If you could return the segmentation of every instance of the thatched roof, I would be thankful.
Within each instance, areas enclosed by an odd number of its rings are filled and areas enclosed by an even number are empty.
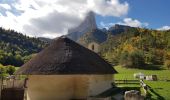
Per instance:
[[[116,72],[110,64],[108,63],[97,54],[90,50],[67,38],[65,37],[60,37],[55,40],[47,47],[39,53],[29,61],[22,66],[16,73],[16,74],[33,75],[55,75],[64,74],[62,75],[69,74],[112,74],[116,73]]]

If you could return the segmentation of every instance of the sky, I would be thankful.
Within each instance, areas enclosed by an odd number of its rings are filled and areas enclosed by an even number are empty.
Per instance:
[[[120,17],[105,17],[97,16],[98,24],[99,26],[99,23],[102,28],[101,21],[106,24],[111,23],[109,24],[114,23],[112,24],[119,22],[124,22],[122,21],[126,18],[130,18],[134,20],[138,20],[141,24],[137,26],[140,26],[152,29],[159,29],[163,30],[170,29],[170,0],[122,0],[119,2],[127,2],[129,4],[129,8],[128,13],[126,16]]]
[[[170,9],[169,11],[170,0],[0,0],[0,27],[8,29],[13,29],[29,36],[43,37],[54,38],[63,35],[67,34],[67,30],[71,28],[75,27],[81,23],[84,19],[86,15],[89,11],[93,11],[96,15],[96,23],[99,28],[108,28],[117,24],[126,25],[134,27],[142,27],[152,29],[162,30],[166,30],[170,29]]]

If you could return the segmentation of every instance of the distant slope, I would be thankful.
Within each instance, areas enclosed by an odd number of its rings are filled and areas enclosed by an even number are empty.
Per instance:
[[[53,42],[52,41],[53,39],[42,37],[38,37],[38,39],[47,43]]]
[[[142,68],[145,66],[140,63],[151,64],[158,64],[162,65],[167,62],[170,61],[170,30],[168,31],[160,31],[147,29],[139,28],[131,28],[126,31],[122,32],[118,34],[109,33],[108,36],[107,40],[101,44],[100,52],[102,55],[103,56],[111,62],[115,64],[121,64],[125,66],[126,65],[130,67]]]
[[[15,30],[6,30],[2,28],[0,28],[0,63],[4,65],[11,65],[18,66],[22,65],[24,61],[24,57],[30,55],[34,53],[40,52],[47,44],[48,43],[44,43],[46,42],[40,40],[40,39],[29,37],[22,34],[14,31]]]
[[[83,36],[82,36],[78,39],[78,43],[83,44],[81,45],[87,46],[89,43],[94,42],[101,43],[107,40],[107,34],[101,30],[99,29],[95,29],[90,32],[86,32],[88,33],[83,34]]]
[[[123,32],[127,32],[130,28],[131,29],[135,27],[132,27],[124,25],[115,24],[115,25],[111,27],[108,29],[108,33],[111,33],[113,35],[119,34]]]

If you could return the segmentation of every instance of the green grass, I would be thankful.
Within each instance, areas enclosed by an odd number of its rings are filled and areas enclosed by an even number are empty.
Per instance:
[[[15,67],[16,71],[21,67]]]
[[[149,70],[135,69],[131,69],[123,68],[120,66],[115,66],[114,68],[116,69],[118,73],[114,75],[116,81],[117,80],[125,80],[123,79],[131,80],[135,79],[133,75],[135,73],[136,73],[140,72],[145,74],[146,75],[153,75],[151,74],[157,75],[157,76],[159,80],[160,81],[145,81],[145,83],[151,87],[151,91],[148,92],[152,95],[151,96],[150,99],[153,100],[170,100],[170,95],[169,97],[170,91],[170,82],[162,81],[163,80],[170,80],[170,70]],[[135,85],[121,85],[123,86],[128,87],[132,87],[134,86],[135,88]]]
[[[167,79],[170,80],[170,70],[149,70],[135,69],[131,69],[123,68],[120,66],[115,66],[114,68],[117,70],[118,74],[115,74],[115,79],[127,79],[131,80],[135,78],[134,77],[133,74],[136,73],[140,72],[145,74],[146,75],[154,75],[152,74],[157,75],[158,79],[163,80],[163,79]]]
[[[151,98],[154,100],[170,100],[170,95],[169,97],[170,89],[170,82],[160,81],[145,81],[145,83],[149,85],[151,87],[151,91],[148,92],[151,94]]]

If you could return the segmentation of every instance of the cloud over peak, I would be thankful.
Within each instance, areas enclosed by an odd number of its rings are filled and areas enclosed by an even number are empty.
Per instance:
[[[119,0],[88,0],[87,3],[88,1],[88,5],[90,9],[96,13],[101,15],[104,16],[112,16],[119,17],[123,15],[126,15],[128,11],[129,7],[129,6],[127,2],[121,3],[120,4]]]
[[[0,26],[7,28],[16,29],[14,30],[19,31],[25,33],[30,36],[47,36],[53,38],[61,35],[66,34],[68,29],[77,25],[81,23],[89,11],[92,11],[100,15],[105,16],[111,16],[118,17],[126,15],[128,11],[129,6],[128,3],[124,2],[122,3],[118,0],[15,0],[15,2],[10,2],[13,4],[0,4],[0,7],[2,7],[6,9],[11,9],[11,5],[16,11],[14,12],[19,12],[19,14],[13,13],[9,11],[6,11],[6,16],[4,15],[0,12],[0,22],[1,20]]]

